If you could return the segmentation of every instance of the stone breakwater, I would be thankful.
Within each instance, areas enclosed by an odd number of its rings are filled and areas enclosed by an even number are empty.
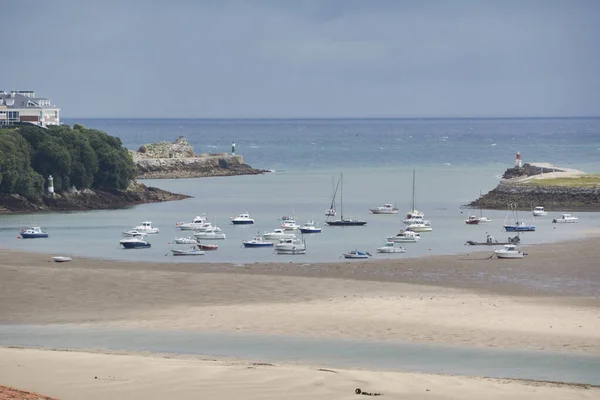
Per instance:
[[[489,209],[507,209],[510,203],[520,210],[530,210],[534,207],[539,206],[544,206],[547,211],[567,211],[571,210],[584,211],[600,211],[600,187],[573,187],[551,186],[530,186],[522,184],[516,184],[509,182],[501,182],[496,188],[474,201],[467,205],[467,207]]]
[[[130,152],[138,171],[137,178],[142,179],[163,179],[186,178],[261,174],[270,171],[253,168],[245,163],[242,156],[225,153],[207,154],[208,153],[195,154],[193,149],[184,137],[180,137],[173,142],[161,142],[142,145],[138,150]]]

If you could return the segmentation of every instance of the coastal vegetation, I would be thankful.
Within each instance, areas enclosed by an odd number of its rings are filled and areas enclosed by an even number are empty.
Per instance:
[[[86,128],[82,125],[76,123],[72,128],[68,125],[54,126],[45,129],[35,126],[22,126],[11,129],[0,129],[0,193],[19,195],[31,200],[40,200],[44,194],[45,180],[52,174],[55,191],[59,193],[74,188],[78,190],[87,189],[96,189],[110,191],[125,190],[135,177],[135,167],[128,150],[124,148],[120,139],[99,130]]]
[[[586,187],[600,187],[600,174],[587,174],[572,177],[550,178],[528,180],[525,182],[520,182],[514,183],[515,185],[541,187],[579,187],[577,188]]]

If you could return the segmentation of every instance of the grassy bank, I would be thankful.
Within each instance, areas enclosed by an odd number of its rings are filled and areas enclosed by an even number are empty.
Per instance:
[[[515,185],[524,186],[547,187],[600,187],[600,174],[588,174],[575,177],[553,178],[532,179],[522,182],[515,183]]]

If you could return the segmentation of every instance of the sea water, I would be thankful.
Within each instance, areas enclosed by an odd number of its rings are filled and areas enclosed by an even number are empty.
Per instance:
[[[8,215],[0,215],[0,247],[59,255],[95,257],[139,261],[189,262],[191,257],[172,257],[169,249],[187,247],[173,244],[173,238],[192,235],[192,231],[178,231],[175,224],[206,213],[208,220],[221,228],[228,238],[216,241],[220,249],[192,258],[196,262],[218,262],[241,263],[285,261],[305,263],[338,261],[344,252],[353,249],[371,252],[374,258],[417,257],[438,254],[458,254],[476,250],[464,245],[467,240],[483,241],[488,233],[502,241],[512,235],[502,231],[504,220],[515,216],[504,211],[464,209],[464,205],[495,187],[505,169],[514,165],[515,153],[519,151],[524,162],[550,162],[559,166],[594,172],[600,171],[600,119],[582,119],[369,120],[355,119],[333,120],[69,120],[119,136],[126,147],[134,150],[144,143],[173,140],[183,134],[198,152],[231,152],[230,143],[235,140],[237,150],[252,167],[274,170],[262,175],[183,179],[143,180],[145,184],[194,197],[186,200],[142,205],[122,210]],[[319,234],[302,235],[308,247],[306,255],[276,255],[272,248],[243,248],[242,241],[279,227],[282,215],[296,215],[299,224],[314,219],[324,230]],[[517,217],[536,224],[536,232],[522,234],[523,245],[566,240],[584,236],[586,231],[600,227],[600,214],[577,212],[578,224],[551,224],[554,213],[533,220],[531,212],[522,211]],[[423,233],[420,243],[401,244],[408,252],[401,254],[377,254],[375,249],[403,228],[402,219],[412,206],[413,168],[415,172],[415,205],[432,222],[433,232]],[[118,245],[122,232],[148,220],[160,229],[159,235],[148,235],[151,249],[125,250]],[[325,211],[331,203],[335,185],[343,172],[343,184],[336,196],[338,215],[366,220],[368,225],[361,227],[330,227],[325,225]],[[20,228],[38,224],[51,234],[47,239],[17,239]],[[368,210],[384,203],[395,203],[401,212],[396,215],[372,215]],[[255,225],[233,226],[230,218],[247,211],[256,221]],[[487,216],[493,222],[468,226],[464,221],[470,214]]]

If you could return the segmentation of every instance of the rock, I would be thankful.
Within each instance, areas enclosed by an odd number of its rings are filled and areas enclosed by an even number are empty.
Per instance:
[[[270,171],[255,169],[245,163],[242,155],[232,155],[225,153],[195,154],[192,148],[184,137],[180,137],[174,142],[162,142],[151,144],[146,144],[140,147],[137,152],[131,152],[132,158],[138,170],[137,178],[142,179],[163,179],[186,178],[220,176],[247,175],[261,174]]]

